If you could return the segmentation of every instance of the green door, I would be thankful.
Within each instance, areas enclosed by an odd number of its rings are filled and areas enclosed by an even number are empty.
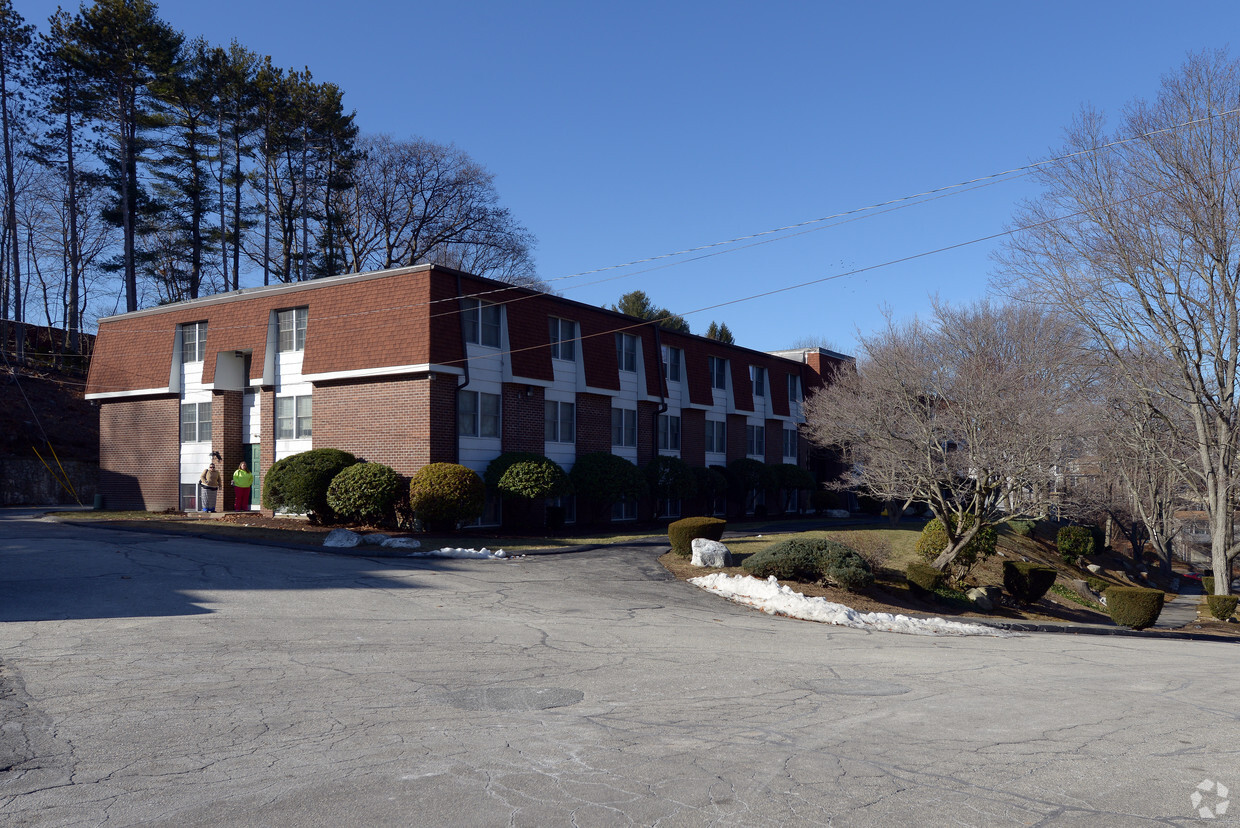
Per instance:
[[[254,477],[251,492],[251,507],[261,504],[261,479],[260,470],[261,448],[260,444],[248,444],[243,446],[243,454],[247,459],[250,470]]]

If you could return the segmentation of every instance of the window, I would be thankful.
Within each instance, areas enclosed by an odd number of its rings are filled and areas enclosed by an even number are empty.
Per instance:
[[[711,386],[713,389],[726,390],[726,367],[727,361],[723,359],[715,357],[708,357],[708,371],[710,375]]]
[[[575,496],[568,495],[554,498],[548,498],[545,502],[547,507],[557,507],[564,509],[564,524],[572,524],[576,523],[576,505]]]
[[[679,451],[681,447],[681,417],[673,415],[659,415],[658,420],[658,446],[659,450]]]
[[[633,409],[612,408],[611,412],[612,418],[612,445],[622,447],[637,447],[637,412]]]
[[[211,442],[211,401],[198,403],[182,403],[181,408],[181,442]]]
[[[680,382],[681,378],[681,361],[682,353],[681,349],[668,346],[663,346],[662,351],[662,355],[664,367],[664,374],[668,382]]]
[[[662,498],[656,501],[656,517],[667,518],[679,518],[681,515],[681,500],[677,498],[670,499]]]
[[[276,402],[276,439],[297,439],[308,438],[312,436],[312,399],[310,395],[293,397],[277,397]]]
[[[500,348],[501,305],[481,302],[479,299],[461,299],[461,315],[463,336],[467,343],[478,344],[490,347]]]
[[[783,438],[783,457],[788,458],[797,458],[797,430],[786,428],[782,430]]]
[[[204,361],[207,332],[207,322],[188,323],[181,325],[181,349],[182,363],[192,363]]]
[[[790,402],[797,402],[801,400],[800,377],[794,374],[787,374],[788,398]]]
[[[574,429],[575,417],[575,403],[549,401],[545,401],[545,442],[575,443]]]
[[[754,397],[765,397],[765,368],[751,365],[749,369],[752,386],[752,392]]]
[[[749,425],[747,428],[747,455],[765,456],[765,426],[759,426]]]
[[[705,451],[717,453],[726,453],[726,422],[706,420],[705,425]]]
[[[500,395],[469,391],[459,391],[458,396],[458,436],[496,438],[500,437]]]
[[[635,499],[630,498],[613,503],[612,508],[612,521],[632,521],[637,519],[637,504]]]
[[[304,307],[277,312],[278,351],[282,353],[289,352],[304,351],[308,313],[308,309]]]
[[[549,317],[549,339],[551,346],[551,358],[569,361],[575,361],[576,323],[568,320]]]
[[[637,369],[637,337],[629,334],[617,333],[616,338],[617,359],[619,370],[634,373]]]

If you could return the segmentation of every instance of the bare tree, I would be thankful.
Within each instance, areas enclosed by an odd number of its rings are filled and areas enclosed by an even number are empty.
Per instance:
[[[1240,66],[1223,51],[1193,55],[1179,71],[1164,78],[1157,98],[1131,103],[1117,132],[1107,134],[1101,114],[1085,110],[1068,131],[1066,152],[1077,153],[1037,171],[1045,193],[1018,213],[1017,225],[1029,228],[1015,235],[1003,257],[1009,273],[1022,278],[1021,289],[1043,297],[1076,317],[1152,419],[1188,423],[1195,457],[1185,479],[1204,506],[1210,528],[1212,565],[1217,592],[1227,593],[1229,564],[1240,550],[1232,535],[1240,442],[1240,254],[1240,121],[1233,112],[1240,95]],[[1151,375],[1145,369],[1153,354],[1169,360],[1175,370]]]
[[[353,187],[342,195],[340,209],[347,217],[349,228],[344,238],[346,267],[355,271],[390,268],[428,262],[449,266],[519,284],[537,284],[532,258],[533,236],[499,205],[491,173],[459,149],[418,138],[401,141],[383,135],[365,137],[360,143],[363,154],[353,170]]]
[[[985,301],[968,308],[953,308],[935,301],[933,322],[897,324],[889,318],[885,331],[861,340],[862,355],[854,371],[844,372],[805,402],[809,438],[820,446],[841,448],[853,465],[841,483],[862,488],[881,500],[924,504],[945,524],[949,544],[933,564],[944,570],[980,529],[1018,517],[1042,518],[1054,500],[1055,470],[1063,465],[1075,426],[1071,413],[1075,395],[1070,370],[1078,355],[1076,330],[1060,318],[1020,305],[1000,307]]]

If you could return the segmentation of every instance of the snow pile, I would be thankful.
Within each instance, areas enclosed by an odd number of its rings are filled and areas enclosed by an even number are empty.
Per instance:
[[[856,628],[919,635],[983,635],[999,637],[1012,637],[1020,634],[980,625],[946,621],[940,618],[924,619],[886,613],[863,613],[841,604],[830,602],[821,597],[808,598],[779,583],[773,576],[764,581],[748,576],[730,576],[722,572],[689,579],[690,583],[723,596],[735,602],[755,607],[767,613]]]
[[[423,550],[409,553],[408,557],[431,557],[485,559],[508,559],[507,553],[503,550],[492,551],[488,549],[470,549],[447,547],[435,550]]]

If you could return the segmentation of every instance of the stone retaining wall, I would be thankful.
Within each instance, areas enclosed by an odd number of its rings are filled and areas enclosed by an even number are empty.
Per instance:
[[[0,506],[71,504],[76,502],[71,494],[62,487],[44,465],[36,458],[0,457]],[[63,460],[62,464],[82,504],[88,506],[92,505],[96,489],[99,472],[97,464]],[[59,475],[60,470],[53,458],[46,458]]]

